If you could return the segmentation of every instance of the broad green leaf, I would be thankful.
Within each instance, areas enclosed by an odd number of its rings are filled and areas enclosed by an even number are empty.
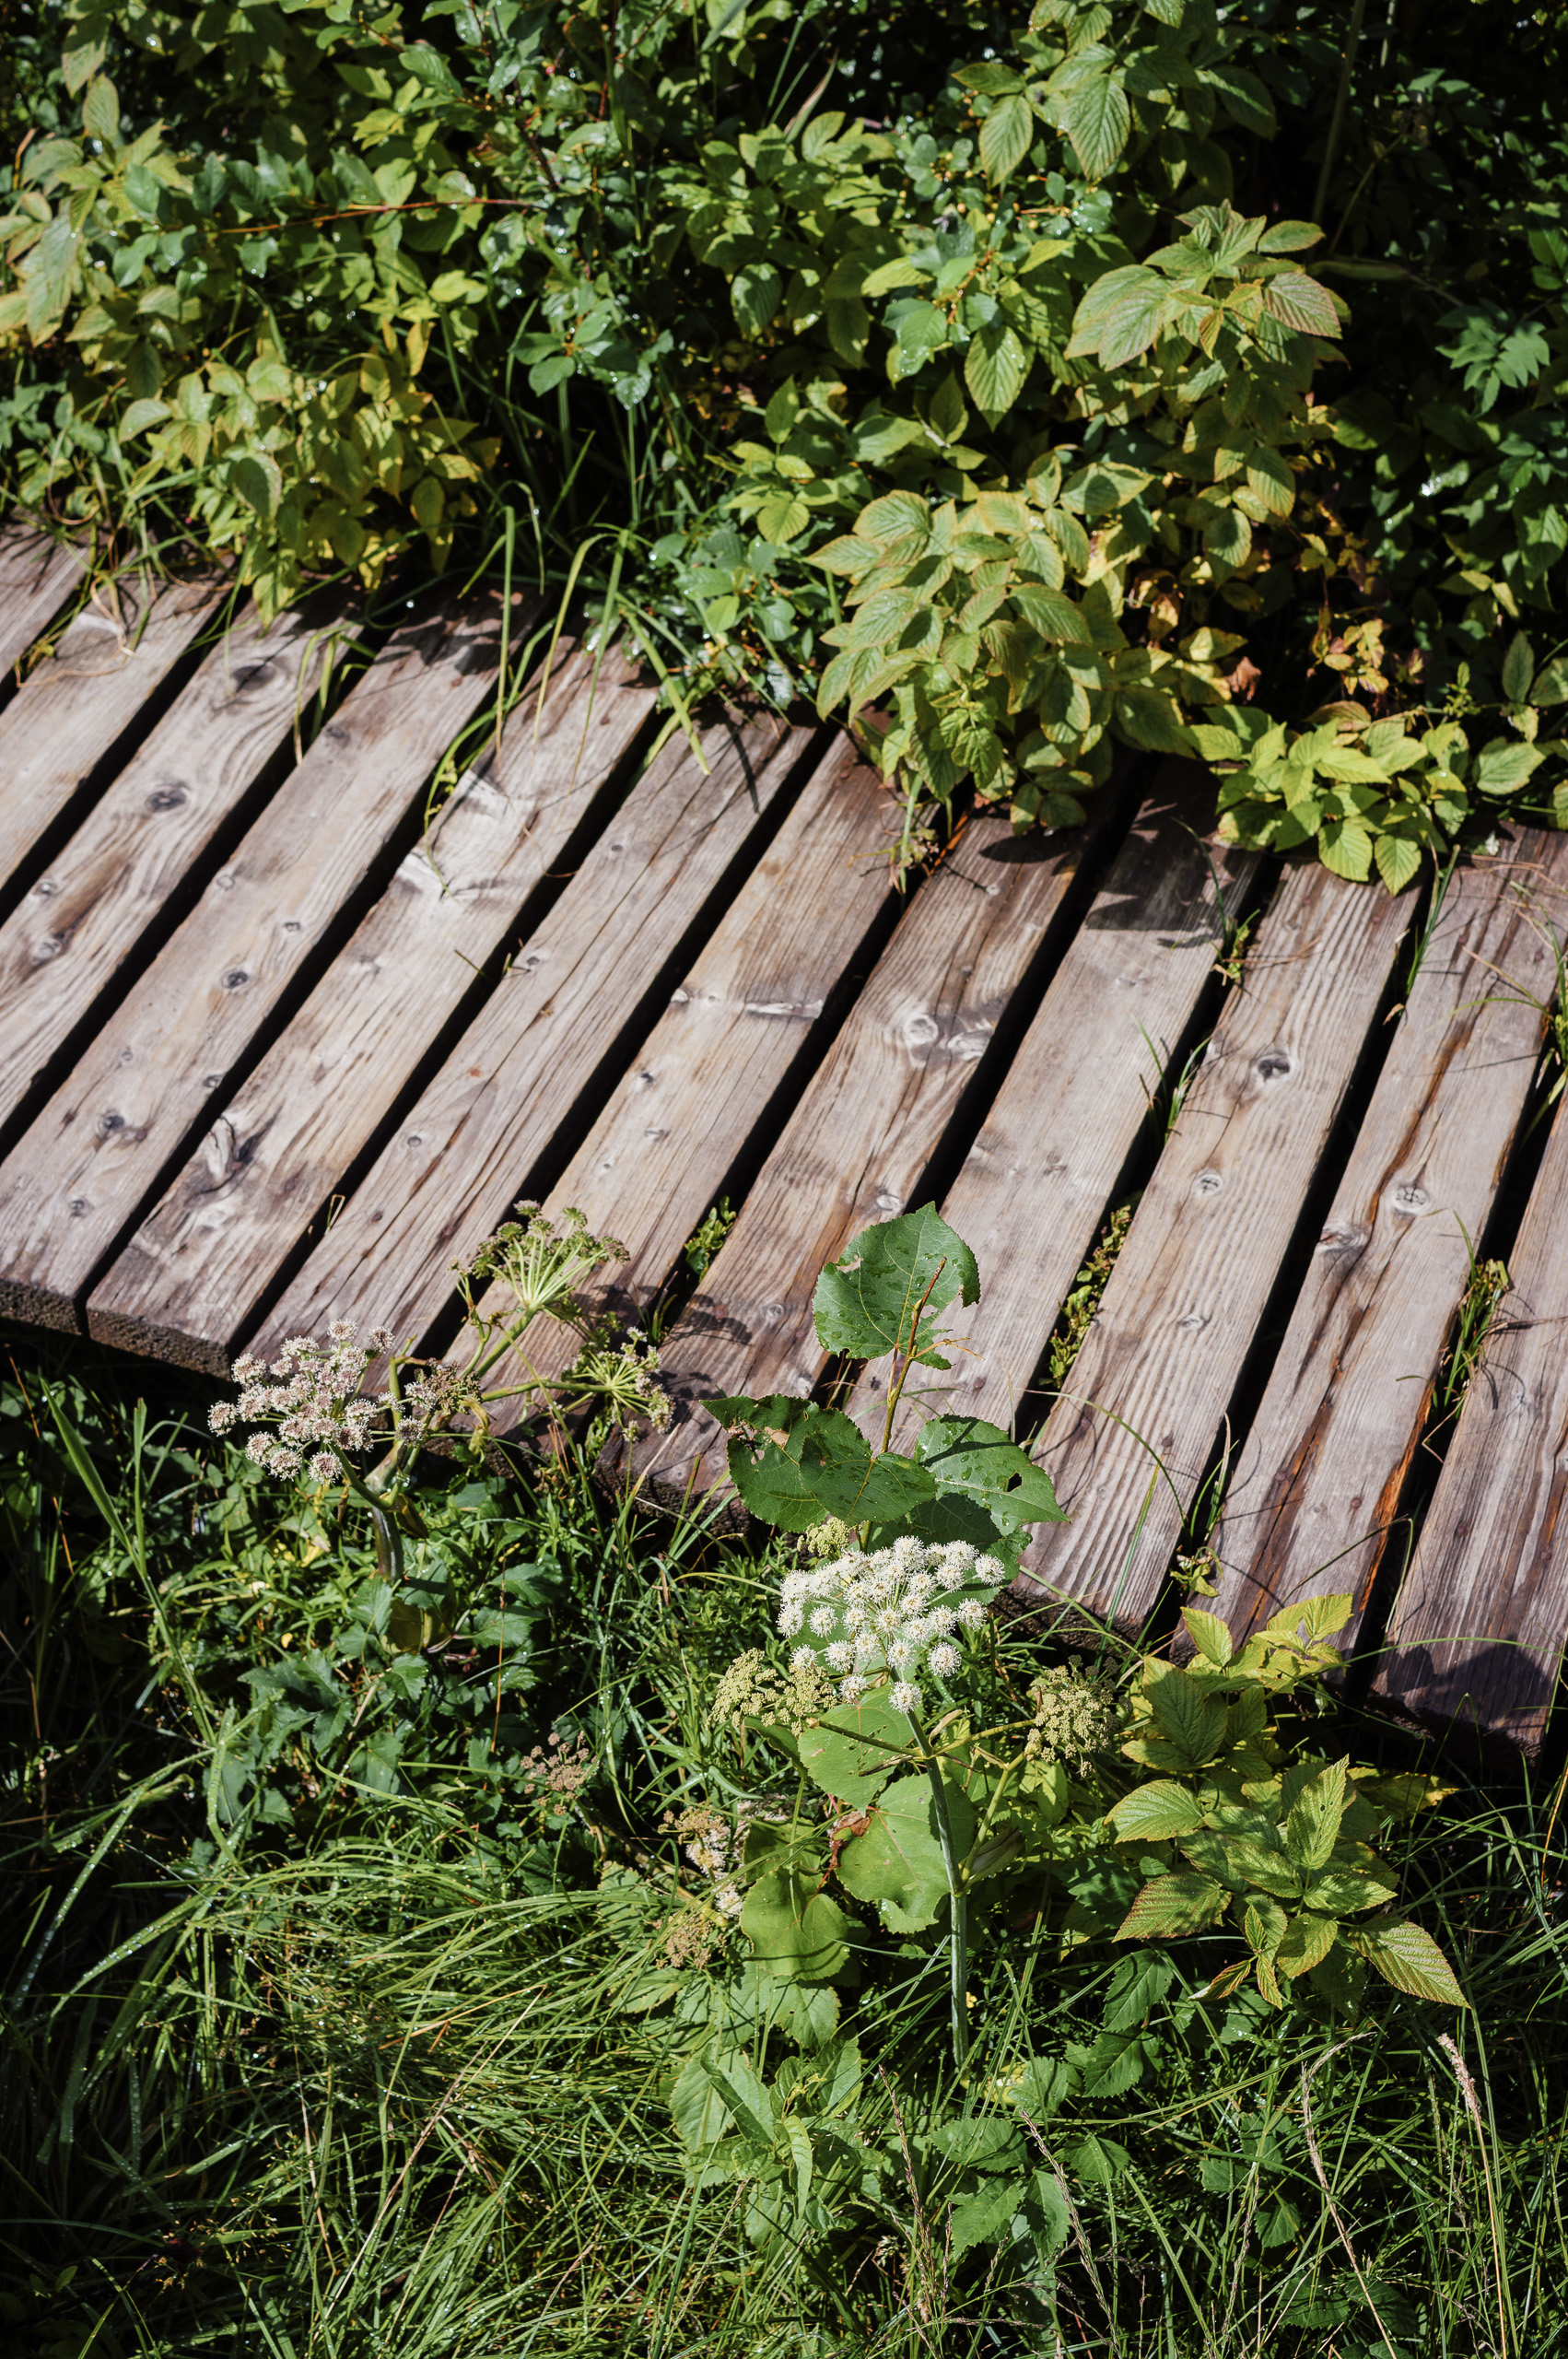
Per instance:
[[[1001,1531],[1019,1530],[1028,1525],[1066,1520],[1048,1476],[1034,1465],[1025,1451],[998,1428],[976,1418],[932,1419],[923,1427],[918,1445],[919,1461],[930,1470],[941,1493],[961,1493],[978,1504]]]
[[[1372,839],[1366,827],[1357,819],[1324,819],[1318,836],[1318,854],[1322,863],[1331,873],[1352,881],[1364,882],[1370,874],[1372,857]]]
[[[1490,742],[1477,757],[1472,780],[1478,791],[1490,795],[1504,796],[1522,789],[1544,758],[1544,750],[1526,743],[1499,739]]]
[[[1083,78],[1073,89],[1067,107],[1065,129],[1087,179],[1102,180],[1114,169],[1126,145],[1130,127],[1130,110],[1121,81],[1110,71]]]
[[[1295,478],[1289,465],[1278,452],[1258,445],[1248,453],[1245,468],[1247,486],[1271,515],[1282,517],[1290,513],[1294,502]]]
[[[762,334],[776,314],[784,288],[779,272],[770,264],[752,264],[736,274],[731,284],[731,304],[737,323],[746,334],[755,336]]]
[[[1200,1658],[1221,1669],[1232,1661],[1233,1642],[1228,1626],[1215,1615],[1197,1607],[1188,1607],[1183,1610],[1182,1620]]]
[[[1422,856],[1421,847],[1407,838],[1382,833],[1375,839],[1375,854],[1380,876],[1390,894],[1398,895],[1409,885],[1420,869]]]
[[[976,2193],[961,2200],[953,2210],[950,2229],[950,2248],[954,2260],[976,2245],[997,2242],[1027,2196],[1027,2183],[1008,2177],[988,2177]]]
[[[1332,1917],[1305,1913],[1291,1919],[1275,1953],[1274,1962],[1278,1971],[1293,1978],[1310,1972],[1326,1958],[1338,1938],[1338,1928]]]
[[[678,2076],[671,2094],[672,2113],[678,2135],[690,2150],[700,2153],[734,2130],[756,2138],[765,2145],[771,2142],[774,2117],[772,2100],[742,2051],[731,2048],[713,2050],[704,2048],[691,2057]]]
[[[1357,1928],[1352,1936],[1358,1950],[1383,1978],[1406,1993],[1439,2003],[1464,2006],[1469,2003],[1444,1954],[1429,1934],[1416,1923],[1405,1920]]]
[[[1527,694],[1536,671],[1534,652],[1529,638],[1522,631],[1515,634],[1505,655],[1502,672],[1502,682],[1504,699],[1511,704],[1522,704]]]
[[[871,1359],[909,1347],[916,1312],[925,1304],[915,1356],[929,1366],[946,1367],[932,1348],[929,1320],[957,1297],[967,1307],[979,1299],[979,1275],[972,1251],[930,1204],[861,1231],[837,1262],[824,1268],[813,1298],[816,1333],[825,1348]]]
[[[830,1716],[831,1725],[820,1724],[806,1731],[798,1741],[799,1756],[807,1773],[823,1792],[853,1807],[861,1808],[872,1801],[900,1765],[899,1755],[912,1741],[907,1718],[891,1705],[885,1689],[876,1689],[856,1704],[837,1706]]]
[[[1082,2074],[1082,2094],[1086,2099],[1107,2099],[1121,2095],[1145,2079],[1159,2060],[1159,2043],[1135,2034],[1101,2031],[1088,2048],[1074,2044],[1072,2052]]]
[[[114,83],[106,76],[99,75],[88,85],[82,111],[83,128],[88,136],[111,147],[118,144],[120,134],[120,110],[118,95]]]
[[[945,441],[950,443],[959,440],[967,426],[969,414],[960,391],[957,377],[949,371],[932,398],[928,414],[931,428]]]
[[[1155,1780],[1143,1784],[1120,1800],[1107,1815],[1119,1842],[1159,1841],[1193,1833],[1202,1826],[1201,1813],[1194,1798],[1180,1785],[1172,1780]]]
[[[1287,1928],[1287,1917],[1284,1908],[1271,1898],[1254,1896],[1247,1899],[1242,1910],[1242,1925],[1244,1936],[1256,1957],[1271,1959]]]
[[[1094,353],[1105,370],[1119,370],[1146,351],[1164,331],[1172,290],[1155,273],[1137,264],[1110,272],[1092,286],[1078,308],[1068,349],[1069,358]]]
[[[1346,1763],[1340,1758],[1323,1768],[1303,1788],[1284,1825],[1284,1842],[1291,1858],[1303,1869],[1316,1871],[1327,1866],[1338,1840],[1345,1800]]]
[[[890,1930],[907,1933],[930,1926],[949,1890],[936,1826],[935,1803],[928,1777],[922,1771],[897,1779],[869,1808],[867,1831],[845,1843],[839,1856],[839,1879],[854,1896],[877,1906]],[[944,1788],[954,1842],[961,1858],[970,1848],[978,1823],[973,1805],[958,1787],[947,1780]]]
[[[779,1870],[761,1877],[747,1895],[740,1921],[758,1960],[778,1978],[819,1982],[836,1979],[850,1962],[850,1942],[858,1931],[853,1920],[817,1885],[814,1878],[791,1870]]]
[[[1284,326],[1297,333],[1325,337],[1338,337],[1341,333],[1338,311],[1328,289],[1302,271],[1283,271],[1261,283],[1261,299],[1265,310]]]
[[[1226,572],[1235,572],[1248,561],[1252,549],[1252,533],[1249,520],[1237,509],[1224,509],[1211,515],[1203,532],[1203,549],[1213,564]]]
[[[1152,2010],[1164,1995],[1176,1975],[1175,1962],[1166,1952],[1153,1950],[1130,1954],[1120,1961],[1112,1973],[1102,2012],[1102,2028],[1113,2033],[1135,2030],[1144,2023]]]
[[[1568,652],[1553,658],[1538,675],[1530,690],[1530,702],[1540,707],[1546,707],[1568,701]]]
[[[805,1532],[832,1515],[850,1523],[899,1518],[935,1494],[935,1481],[926,1470],[891,1451],[874,1460],[865,1438],[845,1414],[777,1394],[761,1402],[720,1396],[706,1403],[721,1423],[754,1422],[759,1432],[755,1444],[737,1436],[729,1446],[729,1471],[742,1501],[752,1514],[786,1531]]]
[[[1223,1885],[1198,1873],[1177,1871],[1152,1879],[1141,1889],[1114,1937],[1117,1940],[1174,1939],[1203,1930],[1222,1913],[1229,1897]]]
[[[883,558],[905,554],[905,545],[908,543],[910,558],[924,547],[930,533],[931,516],[928,502],[912,492],[898,491],[880,497],[862,510],[855,524],[855,535],[874,545]]]
[[[1311,1884],[1306,1897],[1314,1909],[1337,1916],[1352,1915],[1366,1908],[1387,1905],[1398,1890],[1395,1877],[1381,1868],[1367,1867],[1360,1871],[1330,1867],[1318,1873]]]
[[[1316,224],[1300,220],[1284,220],[1270,226],[1258,241],[1258,251],[1262,253],[1278,254],[1299,251],[1320,241],[1324,233]]]
[[[1187,1672],[1173,1667],[1156,1666],[1147,1680],[1145,1692],[1161,1731],[1186,1752],[1195,1768],[1212,1758],[1224,1742],[1227,1716],[1226,1704],[1211,1695]]]
[[[1089,628],[1081,611],[1064,593],[1036,583],[1012,584],[1010,593],[1012,603],[1027,625],[1051,644],[1090,644]]]
[[[1272,1896],[1293,1904],[1300,1900],[1303,1877],[1287,1856],[1265,1840],[1228,1830],[1204,1830],[1181,1839],[1182,1853],[1201,1872],[1239,1889],[1253,1886]]]
[[[1035,135],[1035,116],[1026,96],[1015,92],[1000,97],[981,125],[979,136],[979,158],[989,179],[1003,182],[1026,157]]]
[[[1029,372],[1030,354],[1014,330],[1003,321],[994,321],[981,327],[971,341],[965,359],[964,381],[989,423],[993,423],[1013,405],[1023,390]]]

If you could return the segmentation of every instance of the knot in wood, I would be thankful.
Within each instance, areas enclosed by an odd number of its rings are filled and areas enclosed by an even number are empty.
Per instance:
[[[934,1016],[925,1010],[918,1010],[906,1015],[900,1028],[905,1045],[913,1049],[928,1047],[935,1043],[940,1037],[940,1027]]]
[[[896,1214],[902,1210],[902,1198],[895,1192],[885,1190],[879,1192],[874,1200],[875,1207],[881,1211]]]
[[[1414,1216],[1430,1208],[1432,1200],[1426,1191],[1418,1184],[1405,1181],[1391,1191],[1390,1201],[1393,1211],[1410,1216]]]
[[[1222,1191],[1224,1185],[1223,1173],[1210,1166],[1199,1173],[1193,1181],[1193,1194],[1202,1197],[1211,1197]]]
[[[1259,1081],[1268,1084],[1284,1080],[1294,1071],[1295,1062],[1291,1052],[1281,1046],[1274,1045],[1262,1050],[1253,1061],[1253,1070]]]
[[[241,968],[236,968],[226,972],[222,979],[222,986],[226,991],[234,992],[244,988],[250,980],[249,971]]]
[[[152,790],[146,798],[146,809],[156,814],[179,808],[188,801],[188,790],[184,784],[177,781],[166,781]]]

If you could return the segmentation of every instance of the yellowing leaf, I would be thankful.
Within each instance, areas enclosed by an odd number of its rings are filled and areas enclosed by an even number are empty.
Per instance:
[[[1356,1948],[1384,1978],[1404,1992],[1439,2003],[1464,2006],[1469,2003],[1445,1957],[1433,1938],[1416,1923],[1405,1920],[1358,1928],[1352,1937]]]
[[[1153,1878],[1141,1889],[1114,1937],[1117,1940],[1142,1939],[1172,1939],[1200,1931],[1221,1915],[1230,1898],[1223,1886],[1198,1873],[1178,1871]]]

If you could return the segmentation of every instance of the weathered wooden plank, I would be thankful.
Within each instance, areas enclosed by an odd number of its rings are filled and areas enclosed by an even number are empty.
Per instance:
[[[55,823],[218,604],[228,585],[212,578],[161,586],[144,613],[140,579],[129,574],[104,587],[73,620],[54,652],[38,664],[0,715],[0,893],[35,844]]]
[[[0,677],[11,671],[63,606],[82,578],[84,560],[79,550],[15,520],[0,531]]]
[[[1384,990],[1413,906],[1303,865],[1285,874],[1135,1216],[1094,1321],[1035,1455],[1051,1474],[1071,1522],[1038,1530],[1024,1562],[1036,1583],[1128,1625],[1139,1625],[1152,1607],[1301,1212],[1304,1200]]]
[[[896,833],[896,810],[879,778],[841,737],[822,761],[715,933],[696,958],[595,1125],[544,1203],[554,1216],[575,1205],[596,1232],[613,1234],[628,1247],[630,1259],[603,1272],[601,1286],[582,1290],[589,1307],[631,1323],[648,1309],[804,1050],[812,1027],[848,976],[869,930],[886,909],[894,890],[882,850]],[[529,1332],[527,1357],[535,1374],[558,1374],[581,1347],[577,1332],[544,1320]],[[497,1386],[520,1380],[522,1371],[503,1358],[489,1379]],[[515,1423],[516,1404],[500,1403],[492,1424],[502,1434]],[[497,1288],[483,1307],[500,1309],[505,1298]]]
[[[920,1370],[901,1401],[895,1438],[907,1449],[929,1414],[976,1414],[1008,1427],[1040,1361],[1072,1280],[1097,1232],[1121,1169],[1148,1115],[1148,1099],[1188,1024],[1258,868],[1257,857],[1199,837],[1212,810],[1212,784],[1190,765],[1169,763],[1136,821],[1053,980],[942,1207],[943,1215],[977,1253],[981,1273],[981,1301],[944,1313],[943,1327],[954,1339],[950,1378]],[[863,1371],[849,1405],[870,1437],[880,1439],[884,1419],[886,1368],[880,1363]]]
[[[264,1296],[355,1159],[366,1150],[416,1067],[474,987],[475,974],[511,940],[526,898],[567,851],[572,836],[626,756],[652,705],[652,692],[614,658],[596,669],[591,652],[558,649],[542,710],[536,691],[525,693],[503,734],[499,754],[472,769],[389,886],[89,1297],[88,1328],[98,1339],[225,1374]]]
[[[1396,1598],[1375,1690],[1422,1717],[1468,1723],[1486,1740],[1535,1753],[1543,1738],[1568,1628],[1568,1099],[1561,1104],[1509,1262],[1514,1288],[1474,1375],[1409,1569]]]
[[[1316,1588],[1349,1591],[1357,1601],[1352,1637],[1389,1538],[1406,1473],[1422,1429],[1445,1343],[1528,1095],[1556,977],[1538,909],[1568,887],[1568,838],[1529,832],[1502,859],[1458,871],[1444,898],[1254,1422],[1239,1452],[1214,1544],[1225,1569],[1213,1610],[1239,1632]]]
[[[327,639],[320,621],[291,615],[264,629],[252,610],[212,651],[181,697],[0,930],[0,1003],[6,1014],[0,1043],[0,1125],[9,1121],[65,1038],[97,1003],[106,1018],[115,1001],[115,970],[225,827],[231,824],[288,738],[299,706],[319,675]]]
[[[722,1480],[726,1466],[723,1435],[700,1401],[717,1392],[809,1394],[826,1365],[810,1313],[818,1271],[866,1224],[907,1209],[1009,1003],[1063,921],[1065,901],[1085,850],[1085,837],[1016,839],[1000,817],[977,818],[934,875],[920,888],[748,1194],[728,1239],[660,1348],[664,1382],[676,1406],[671,1430],[633,1452],[632,1473],[677,1494]]]
[[[410,616],[340,707],[119,1010],[0,1166],[0,1312],[79,1332],[82,1299],[101,1262],[160,1188],[236,1064],[255,1048],[281,998],[329,948],[346,910],[368,890],[387,844],[406,827],[439,756],[490,690],[499,652],[494,607]]]
[[[261,1327],[250,1346],[267,1357],[284,1337],[348,1317],[422,1339],[451,1299],[451,1263],[467,1259],[506,1216],[539,1158],[625,1036],[648,1020],[687,928],[698,921],[811,747],[814,733],[772,717],[745,721],[725,714],[703,732],[706,774],[679,735],[666,744],[556,906],[425,1090]]]

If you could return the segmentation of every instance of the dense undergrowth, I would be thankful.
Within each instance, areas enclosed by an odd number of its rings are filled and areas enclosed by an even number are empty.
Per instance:
[[[452,1636],[423,1652],[394,1652],[373,1548],[205,1433],[199,1404],[90,1360],[16,1342],[0,1396],[8,1776],[5,1833],[8,1952],[0,2093],[6,2347],[34,2359],[144,2353],[1087,2353],[1212,2358],[1546,2353],[1568,2332],[1562,2192],[1568,2048],[1559,1828],[1548,1796],[1467,1783],[1398,1836],[1392,1859],[1407,1901],[1455,1963],[1469,2006],[1439,2009],[1376,1982],[1350,2013],[1210,1989],[1235,1937],[1122,1951],[1030,1917],[973,1960],[974,2048],[962,2079],[951,2064],[944,1978],[930,1942],[875,1942],[875,1968],[760,2025],[742,1954],[670,1941],[669,1899],[713,1889],[672,1827],[735,1758],[708,1719],[714,1681],[739,1649],[765,1647],[783,1554],[743,1551],[686,1521],[647,1523],[595,1489],[573,1456],[523,1480],[434,1467],[413,1496],[463,1608]],[[691,2060],[720,2025],[791,2132],[771,2214],[733,2175],[694,2185]],[[861,2154],[813,2215],[800,2147],[831,2182],[836,2137]],[[1383,1740],[1347,1715],[1326,1724],[1328,1745],[1370,1760]],[[1048,1660],[1024,1625],[1004,1638],[1020,1678]]]
[[[1559,815],[1567,667],[1551,624],[1568,534],[1562,9],[1464,0],[1277,6],[1274,0],[1038,0],[1032,11],[853,0],[449,0],[404,9],[364,0],[13,0],[3,76],[0,464],[6,493],[118,553],[192,545],[234,557],[267,607],[318,574],[457,563],[584,599],[657,667],[678,710],[717,686],[882,714],[867,739],[917,810],[971,781],[1025,824],[1071,824],[1122,745],[1195,750],[1222,771],[1225,831],[1281,850],[1309,842],[1339,874],[1404,886],[1431,850],[1486,836],[1502,812]]]

